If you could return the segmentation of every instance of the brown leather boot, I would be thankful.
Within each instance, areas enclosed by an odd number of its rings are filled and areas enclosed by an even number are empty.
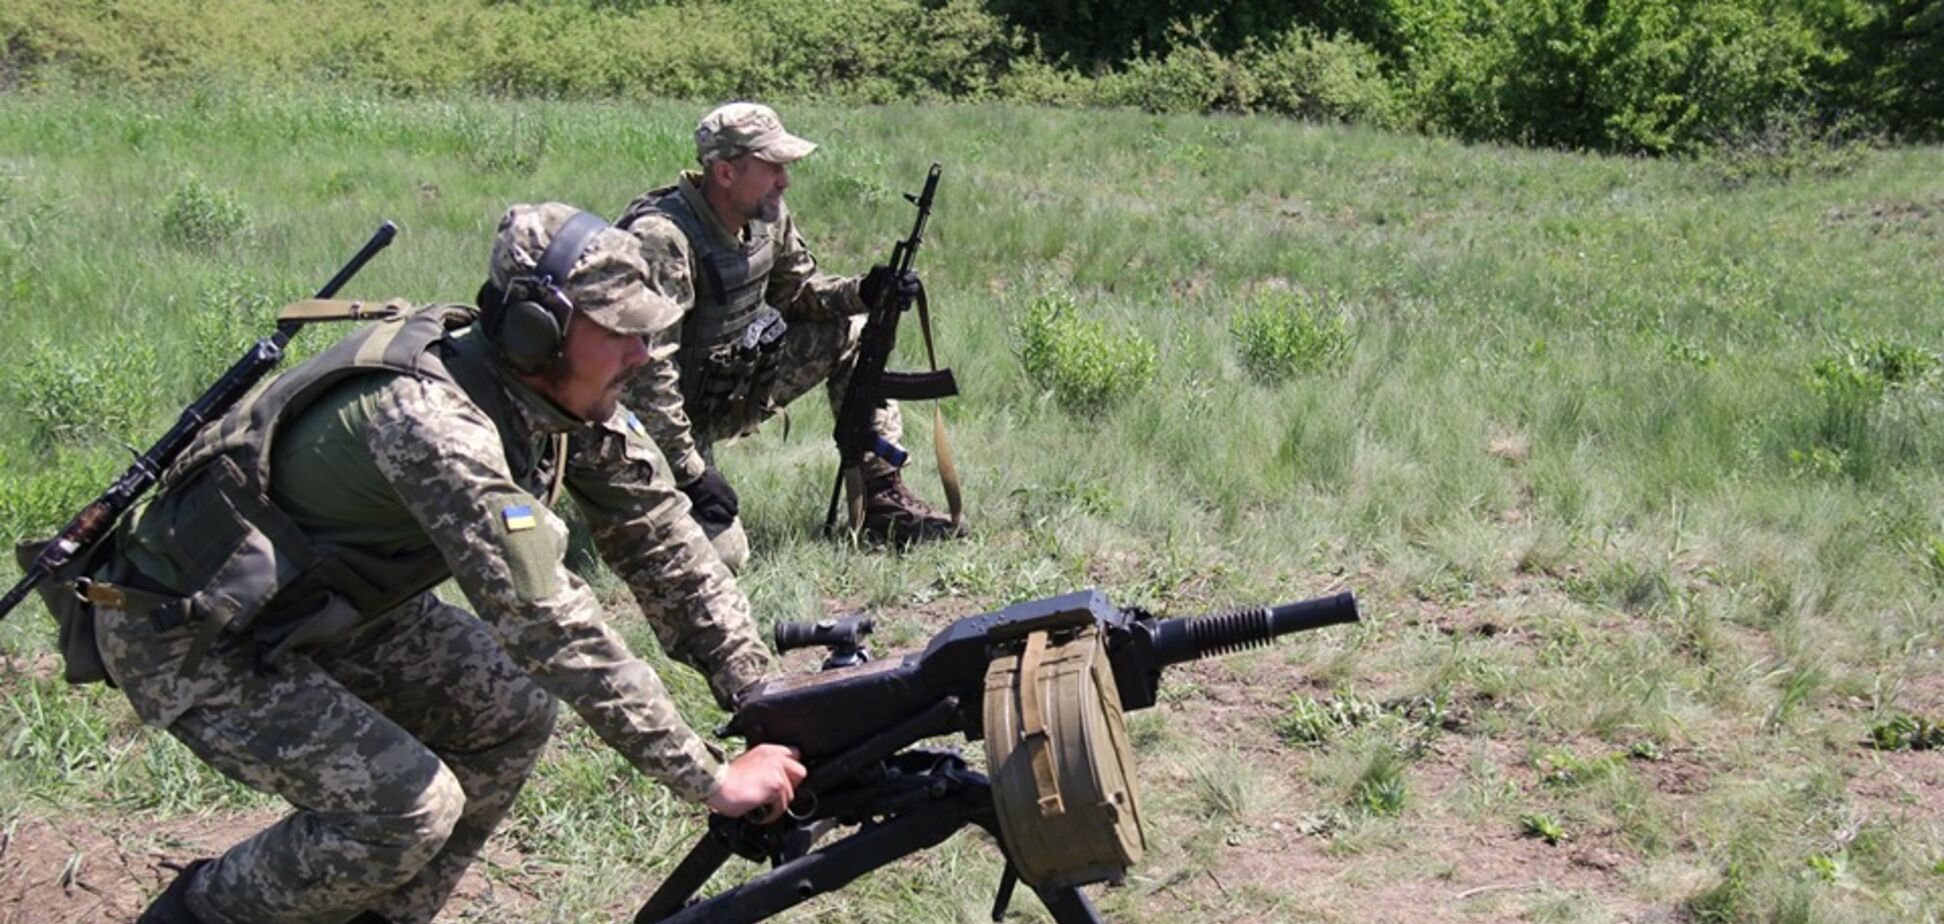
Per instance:
[[[888,474],[867,479],[863,534],[873,541],[901,547],[914,543],[966,537],[969,531],[963,522],[954,522],[950,516],[933,508],[904,485],[897,471],[893,470]]]

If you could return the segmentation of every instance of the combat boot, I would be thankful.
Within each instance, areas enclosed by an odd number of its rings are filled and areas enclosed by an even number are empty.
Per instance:
[[[204,858],[192,862],[180,870],[177,876],[138,918],[135,924],[203,924],[190,910],[186,901],[188,891],[196,875],[213,860]]]
[[[963,522],[956,522],[949,516],[932,507],[905,486],[896,470],[867,480],[863,527],[863,534],[873,541],[900,547],[914,543],[965,537],[969,533]]]

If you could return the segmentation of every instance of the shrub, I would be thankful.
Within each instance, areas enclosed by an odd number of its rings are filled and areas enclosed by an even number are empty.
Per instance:
[[[1410,122],[1404,98],[1384,73],[1384,60],[1375,50],[1349,37],[1328,37],[1309,27],[1296,26],[1266,41],[1250,40],[1237,55],[1243,69],[1253,77],[1257,93],[1256,108],[1315,121],[1335,121],[1363,123],[1383,127],[1400,127]]]
[[[115,345],[99,358],[73,354],[45,343],[32,344],[8,391],[33,426],[35,440],[47,447],[78,444],[97,439],[120,440],[129,436],[136,425],[146,419],[152,403],[156,361],[155,349],[147,340],[131,339]]]
[[[1102,323],[1081,318],[1071,298],[1051,294],[1037,298],[1015,322],[1018,355],[1030,379],[1041,389],[1051,393],[1060,406],[1079,417],[1108,411],[1145,387],[1152,380],[1159,356],[1154,345],[1138,334],[1114,335]]]
[[[181,182],[165,201],[161,216],[163,237],[167,240],[186,247],[203,248],[213,247],[249,233],[251,229],[250,219],[232,191],[208,187],[198,176],[190,175]]]
[[[1348,357],[1352,338],[1341,315],[1319,309],[1314,301],[1283,290],[1257,296],[1249,306],[1237,312],[1229,324],[1243,368],[1257,381],[1271,386],[1303,374],[1322,371],[1341,365]]]

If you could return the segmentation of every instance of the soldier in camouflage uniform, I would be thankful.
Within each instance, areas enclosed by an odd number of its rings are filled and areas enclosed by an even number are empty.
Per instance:
[[[205,431],[166,476],[161,490],[116,532],[117,554],[90,587],[102,664],[145,722],[166,729],[205,762],[248,786],[284,797],[296,811],[217,858],[191,863],[143,915],[140,923],[430,922],[514,800],[545,746],[561,699],[636,768],[686,798],[728,815],[787,804],[804,771],[789,748],[760,746],[727,763],[681,720],[656,673],[628,650],[585,583],[563,565],[567,529],[546,505],[563,488],[588,519],[601,554],[628,586],[668,654],[702,671],[724,706],[773,666],[734,579],[699,529],[636,418],[618,405],[621,380],[647,360],[646,338],[676,319],[675,305],[646,289],[637,245],[626,234],[588,218],[561,280],[534,278],[543,252],[576,210],[554,204],[512,207],[498,229],[486,294],[526,293],[559,327],[548,361],[523,372],[509,362],[502,306],[438,306],[365,327],[260,389]],[[475,608],[477,617],[429,592],[449,575]]]
[[[712,462],[715,442],[752,433],[759,424],[820,383],[825,384],[835,414],[855,363],[867,309],[891,285],[909,300],[920,286],[914,273],[897,279],[889,266],[878,266],[862,278],[822,275],[783,199],[790,164],[810,154],[817,145],[787,133],[770,107],[740,101],[720,107],[703,117],[695,133],[700,170],[634,200],[617,223],[639,238],[652,285],[681,305],[686,317],[656,341],[654,357],[628,393],[628,403],[642,413],[654,438],[674,466],[676,482],[694,503],[693,512],[727,563],[739,569],[749,553],[735,493]],[[904,486],[895,467],[872,454],[866,457],[865,533],[880,541],[919,541],[965,534],[962,524],[928,506]],[[902,431],[899,408],[890,402],[873,416],[877,433],[895,445]]]

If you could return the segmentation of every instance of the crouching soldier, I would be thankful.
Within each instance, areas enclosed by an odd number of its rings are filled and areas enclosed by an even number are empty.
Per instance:
[[[678,715],[657,675],[623,644],[588,587],[562,564],[567,530],[547,505],[564,489],[588,519],[600,552],[629,588],[669,655],[703,672],[724,705],[772,667],[737,584],[693,521],[659,454],[618,399],[622,381],[648,358],[645,339],[676,319],[675,305],[644,288],[644,270],[633,238],[565,205],[514,206],[500,223],[481,309],[440,305],[365,327],[278,377],[205,429],[164,478],[161,490],[118,529],[114,556],[85,592],[93,603],[101,662],[145,722],[163,728],[224,775],[289,801],[293,813],[218,857],[189,863],[139,922],[420,924],[432,920],[511,804],[548,741],[559,699],[640,771],[690,800],[729,815],[787,804],[804,771],[789,749],[761,745],[726,763]],[[451,576],[478,616],[430,592]]]
[[[700,171],[683,173],[674,185],[647,192],[630,204],[617,224],[639,237],[653,286],[674,299],[686,314],[658,340],[654,357],[628,396],[674,467],[676,482],[694,503],[693,512],[731,568],[740,568],[749,553],[737,495],[714,464],[715,443],[747,434],[818,384],[824,384],[835,416],[856,363],[867,310],[887,291],[899,291],[908,302],[921,285],[913,272],[900,277],[887,265],[858,278],[822,274],[782,196],[790,184],[789,165],[813,152],[817,145],[787,132],[771,108],[739,101],[705,114],[694,133]],[[872,454],[866,456],[863,532],[876,541],[905,543],[963,536],[964,523],[932,508],[905,486],[896,467]],[[890,401],[872,418],[873,429],[894,446],[902,431],[899,406]]]

